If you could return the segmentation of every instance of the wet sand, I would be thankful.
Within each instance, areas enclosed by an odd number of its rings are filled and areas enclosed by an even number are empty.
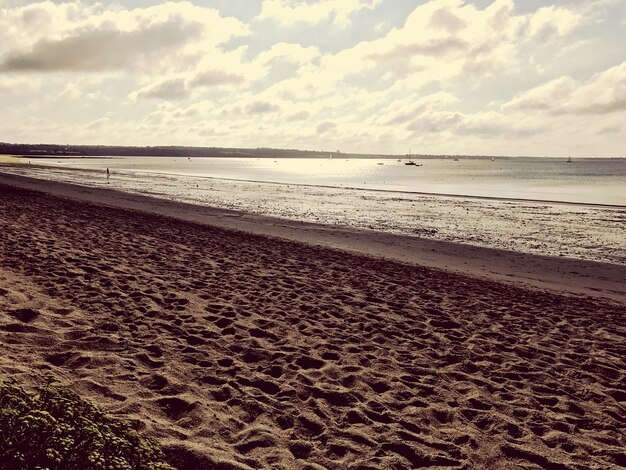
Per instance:
[[[28,383],[37,382],[46,372],[117,414],[141,420],[144,434],[157,438],[180,468],[506,468],[619,468],[626,465],[626,307],[621,266],[527,255],[451,244],[411,242],[405,237],[291,222],[95,189],[11,177],[0,180],[0,345],[0,373]]]
[[[108,180],[103,170],[65,168],[35,165],[4,165],[0,164],[0,171],[39,179],[71,183],[90,188],[104,188],[207,207],[224,209],[319,225],[330,225],[350,230],[371,231],[437,241],[532,254],[615,264],[626,266],[626,245],[623,240],[626,223],[626,206],[607,206],[455,196],[449,196],[270,183],[131,171],[120,172],[116,169]]]

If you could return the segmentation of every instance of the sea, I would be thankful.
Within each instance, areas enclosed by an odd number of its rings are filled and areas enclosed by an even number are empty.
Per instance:
[[[332,158],[318,159],[284,158],[187,158],[179,157],[35,158],[23,157],[15,164],[1,166],[0,171],[94,187],[101,187],[178,201],[309,222],[399,234],[550,256],[626,265],[626,159],[591,158],[567,160],[563,158],[413,158],[414,165],[406,165],[407,159],[362,159],[342,158],[336,153]]]
[[[407,159],[347,159],[330,157],[325,159],[279,158],[210,158],[114,157],[106,158],[36,159],[37,163],[61,167],[157,173],[169,175],[201,177],[347,188],[354,188],[395,192],[423,193],[451,195],[626,206],[626,159],[607,159],[593,158],[568,160],[561,158],[508,158],[480,159],[472,158],[412,159],[413,165],[406,165]]]

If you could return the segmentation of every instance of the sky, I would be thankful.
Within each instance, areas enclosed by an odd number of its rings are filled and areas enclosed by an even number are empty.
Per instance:
[[[204,0],[173,2],[134,0],[113,2],[0,0],[0,142],[121,145],[171,145],[287,148],[364,153],[565,156],[626,156],[626,0],[429,0]]]

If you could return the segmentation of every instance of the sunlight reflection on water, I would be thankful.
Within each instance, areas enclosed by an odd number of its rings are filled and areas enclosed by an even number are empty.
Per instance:
[[[193,158],[135,157],[120,158],[37,159],[37,163],[76,168],[104,169],[108,167],[112,169],[191,176],[310,185],[443,194],[603,204],[626,205],[626,159],[581,159],[569,164],[560,159],[480,159],[428,159],[416,160],[420,166],[409,166],[394,159],[311,159]]]
[[[313,186],[302,184],[279,184],[140,171],[115,168],[110,159],[111,176],[108,180],[103,168],[98,167],[88,170],[77,170],[58,166],[21,165],[3,167],[2,171],[88,186],[113,189],[195,204],[303,221],[393,233],[516,251],[613,263],[626,265],[626,245],[624,237],[626,225],[626,207],[615,207],[498,199],[474,198],[351,189],[343,187]]]

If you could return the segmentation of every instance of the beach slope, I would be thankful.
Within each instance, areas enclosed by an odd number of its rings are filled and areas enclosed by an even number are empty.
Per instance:
[[[617,296],[593,297],[565,290],[490,280],[406,262],[338,250],[194,221],[193,208],[177,205],[178,218],[119,207],[123,204],[87,202],[0,184],[0,348],[0,375],[31,384],[47,373],[115,413],[142,421],[144,434],[157,438],[179,468],[496,468],[619,468],[626,465],[626,308]],[[224,220],[238,220],[237,214],[222,215]],[[68,193],[80,193],[83,189],[64,187]],[[123,196],[110,192],[110,201]]]

